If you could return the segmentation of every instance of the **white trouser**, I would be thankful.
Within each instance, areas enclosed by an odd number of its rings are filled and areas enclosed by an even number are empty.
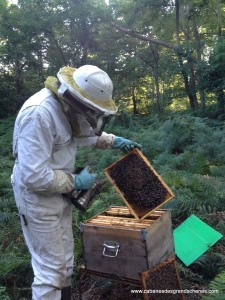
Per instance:
[[[73,271],[74,247],[74,243],[72,229],[72,207],[70,201],[60,195],[45,196],[31,193],[25,188],[21,187],[18,183],[15,171],[12,182],[17,206],[19,211],[24,236],[31,255],[32,266],[34,273],[34,280],[32,286],[32,300],[61,300],[61,289],[66,286],[70,285],[71,281],[71,276]]]

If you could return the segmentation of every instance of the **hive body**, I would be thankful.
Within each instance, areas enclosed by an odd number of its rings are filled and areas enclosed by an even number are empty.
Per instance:
[[[109,209],[81,224],[82,239],[84,251],[85,264],[85,268],[89,270],[96,271],[127,278],[138,280],[141,272],[145,271],[161,262],[174,257],[174,247],[170,214],[167,210],[156,210],[143,220],[138,220],[132,215],[127,207],[112,206]]]

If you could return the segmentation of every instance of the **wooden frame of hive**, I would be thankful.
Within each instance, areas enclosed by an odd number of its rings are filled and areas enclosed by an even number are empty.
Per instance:
[[[152,166],[150,162],[148,160],[142,153],[139,149],[135,148],[135,149],[131,151],[120,159],[109,166],[104,170],[104,172],[109,181],[113,186],[116,190],[122,199],[128,207],[136,219],[143,219],[147,217],[151,212],[155,210],[176,196],[174,194],[172,191],[169,187],[163,180],[161,177]],[[142,207],[134,203],[132,203],[127,199],[126,195],[122,193],[115,181],[110,175],[110,171],[113,167],[129,157],[130,154],[134,154],[140,157],[145,164],[154,174],[156,179],[161,182],[163,186],[166,190],[167,192],[164,198],[165,199],[161,199],[161,203],[151,209],[144,207]]]
[[[156,266],[151,268],[148,270],[141,273],[140,276],[141,284],[143,291],[165,290],[165,287],[161,286],[157,287],[153,286],[155,285],[151,286],[151,276],[155,273],[156,275],[158,271],[167,265],[171,265],[174,269],[174,281],[176,284],[180,292],[175,293],[177,294],[169,293],[171,294],[161,293],[147,293],[143,292],[144,300],[158,299],[156,295],[162,296],[162,295],[166,296],[170,295],[171,296],[169,299],[183,300],[185,299],[183,294],[180,280],[178,271],[176,266],[175,257],[173,257],[161,263]],[[167,290],[174,290],[174,288],[166,287]],[[150,287],[148,284],[149,280],[150,282]],[[165,280],[166,282],[166,277]]]

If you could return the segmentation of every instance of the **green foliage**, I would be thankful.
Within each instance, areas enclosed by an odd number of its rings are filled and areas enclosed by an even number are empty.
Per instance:
[[[225,290],[225,271],[222,271],[209,285],[209,289],[216,291],[217,291],[217,293],[215,292],[213,293],[202,297],[203,300],[224,300]]]
[[[203,71],[203,85],[206,89],[207,91],[215,93],[218,103],[217,109],[224,119],[225,103],[225,97],[224,93],[225,83],[225,71],[223,65],[224,67],[225,61],[225,44],[224,39],[219,38],[211,52],[208,63],[204,68]]]
[[[12,139],[14,122],[15,118],[11,117],[7,119],[0,120],[0,161],[1,167],[0,188],[0,196],[4,196],[12,194],[10,179],[11,172],[13,164],[12,149]]]
[[[0,282],[8,287],[7,291],[11,296],[12,294],[14,299],[20,299],[15,295],[20,295],[20,289],[31,284],[32,273],[30,265],[30,257],[22,235],[19,218],[17,213],[17,209],[13,198],[10,199],[6,197],[4,198],[0,198],[0,242],[1,240],[0,249]]]
[[[64,65],[78,66],[89,63],[98,65],[109,73],[114,83],[114,97],[121,109],[143,114],[151,112],[163,107],[164,109],[185,108],[190,95],[185,87],[182,72],[186,72],[190,93],[196,94],[198,103],[202,100],[207,107],[216,101],[212,97],[212,92],[221,99],[218,93],[224,85],[224,45],[223,32],[216,34],[217,29],[222,25],[224,5],[220,0],[221,10],[215,1],[195,1],[191,3],[180,1],[180,30],[176,33],[175,3],[167,0],[159,2],[155,1],[110,0],[107,6],[104,0],[93,0],[77,1],[76,6],[72,0],[63,1],[35,1],[19,0],[17,5],[9,5],[9,1],[1,0],[0,5],[0,62],[2,66],[0,88],[1,92],[0,103],[0,117],[5,117],[16,112],[26,98],[43,86],[44,78],[49,75],[56,75],[58,69]],[[111,21],[131,31],[131,36],[117,30],[111,25]],[[156,40],[157,44],[131,37],[136,33],[143,35],[144,39],[152,38]],[[181,62],[177,56],[178,35],[180,39]],[[205,100],[199,99],[199,89],[205,90]],[[188,80],[192,75],[194,80]],[[221,22],[219,17],[221,12]]]
[[[225,71],[223,67],[225,63],[225,43],[223,39],[219,39],[221,40],[218,40],[213,49],[209,59],[209,65],[208,69],[206,73],[206,77],[207,81],[206,82],[208,90],[217,91],[225,88]]]
[[[122,132],[118,132],[122,130],[124,133],[126,128],[127,130],[127,134],[131,133],[130,132],[135,130],[136,128],[135,122],[131,115],[125,110],[123,111],[120,112],[122,113],[115,115],[117,116],[113,116],[109,123],[106,127],[105,130],[108,132],[112,132],[116,135],[118,135]]]
[[[0,286],[0,299],[3,300],[11,300],[11,298],[7,295],[6,290],[6,288],[2,286]]]
[[[9,116],[13,113],[14,113],[15,102],[16,96],[15,85],[14,79],[12,75],[4,74],[0,74],[1,75],[0,88],[1,92],[0,103],[1,110],[0,108],[0,118],[5,118]]]

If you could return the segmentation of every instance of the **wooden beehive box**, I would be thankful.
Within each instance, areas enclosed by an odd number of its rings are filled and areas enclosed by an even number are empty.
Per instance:
[[[172,300],[183,300],[184,298],[182,291],[182,289],[178,272],[176,265],[175,258],[170,259],[161,263],[154,267],[140,274],[141,279],[141,283],[143,291],[151,291],[151,293],[143,292],[144,300],[159,300],[163,299]]]
[[[136,148],[116,162],[112,164],[104,170],[105,175],[117,191],[136,219],[144,219],[153,211],[171,199],[175,197],[172,191],[159,175],[157,173],[145,156],[143,155],[141,151]]]
[[[127,207],[113,206],[96,216],[81,224],[81,230],[84,254],[85,265],[85,269],[113,275],[117,275],[123,278],[128,278],[136,280],[140,280],[139,273],[149,269],[151,267],[174,256],[174,244],[173,240],[171,219],[169,211],[160,209],[155,211],[149,215],[143,220],[136,220]]]

